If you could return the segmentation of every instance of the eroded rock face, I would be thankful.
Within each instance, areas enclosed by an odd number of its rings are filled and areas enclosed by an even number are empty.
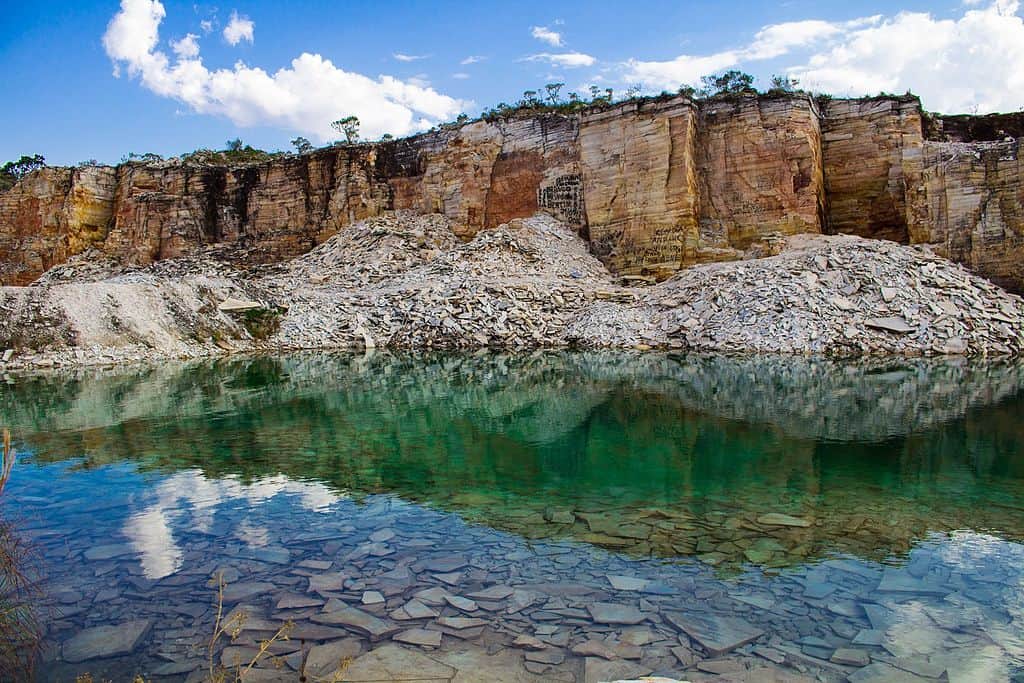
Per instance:
[[[701,107],[698,143],[698,175],[700,179],[700,242],[703,247],[716,250],[734,250],[732,257],[772,233],[787,235],[820,232],[823,209],[822,147],[818,113],[809,97],[750,97],[705,102]]]
[[[826,231],[891,240],[906,243],[910,238],[908,230],[910,208],[907,195],[920,183],[923,144],[920,104],[916,98],[881,98],[862,100],[834,100],[825,104],[822,122],[822,141],[825,185],[828,207]]]
[[[1024,195],[1016,115],[969,118],[923,116],[918,99],[909,96],[821,102],[796,95],[723,97],[696,104],[681,97],[632,102],[571,116],[551,114],[446,127],[408,139],[328,149],[254,165],[231,167],[171,163],[41,170],[0,196],[0,284],[28,284],[48,269],[91,248],[133,265],[182,256],[214,244],[241,263],[279,262],[308,251],[351,223],[395,209],[445,214],[458,237],[468,241],[480,231],[546,210],[587,237],[592,252],[617,274],[665,277],[690,264],[773,254],[782,236],[805,233],[840,233],[936,246],[941,252],[1012,290],[1023,290]]]
[[[924,146],[924,171],[917,199],[920,208],[913,232],[918,241],[936,244],[939,253],[972,269],[1006,288],[1019,291],[1024,287],[1024,163],[1021,153],[1023,137],[1009,142],[954,143],[926,142]]]
[[[103,243],[107,236],[114,207],[114,196],[117,183],[117,170],[109,167],[55,168],[43,169],[29,176],[8,192],[0,192],[0,283],[27,284],[51,267],[63,262],[71,256]]]
[[[697,116],[696,108],[688,101],[678,100],[641,106],[630,102],[611,110],[584,116],[581,123],[579,143],[586,215],[593,252],[614,270],[627,273],[653,270],[660,274],[672,274],[686,262],[696,261],[698,242],[698,196],[694,152]]]
[[[452,219],[460,236],[469,239],[483,228],[492,228],[514,219],[533,215],[542,204],[568,223],[581,225],[582,211],[572,200],[580,201],[579,193],[571,190],[580,183],[577,146],[578,124],[576,118],[548,115],[527,119],[493,122],[477,121],[457,129],[448,129],[396,143],[393,149],[394,163],[389,181],[394,197],[393,208],[442,213]]]

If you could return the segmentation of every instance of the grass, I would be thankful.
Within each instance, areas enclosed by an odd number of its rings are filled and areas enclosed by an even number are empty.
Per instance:
[[[213,581],[217,589],[216,614],[213,633],[207,647],[208,665],[206,683],[242,683],[246,674],[262,661],[268,660],[277,668],[281,668],[284,664],[282,660],[271,655],[269,650],[275,642],[286,641],[295,625],[290,621],[285,622],[270,638],[259,642],[256,654],[247,662],[237,661],[231,669],[216,662],[216,658],[220,641],[226,637],[233,643],[242,632],[247,615],[242,610],[226,619],[224,613],[224,605],[223,594],[226,583],[222,575],[219,571]]]
[[[31,680],[33,668],[40,648],[42,628],[34,606],[40,594],[37,580],[28,574],[25,567],[30,566],[33,555],[31,546],[16,534],[12,524],[6,520],[0,520],[0,680]],[[4,428],[2,436],[2,448],[0,466],[0,493],[2,493],[10,478],[17,455],[12,447],[10,432]]]

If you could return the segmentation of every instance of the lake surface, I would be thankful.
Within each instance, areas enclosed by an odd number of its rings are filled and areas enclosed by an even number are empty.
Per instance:
[[[835,361],[618,353],[395,355],[306,354],[0,377],[0,424],[11,427],[20,456],[0,509],[33,542],[46,583],[41,609],[48,631],[39,680],[71,680],[84,671],[106,679],[203,680],[211,658],[231,668],[252,660],[256,645],[290,621],[289,640],[277,640],[244,680],[329,680],[333,680],[600,681],[654,673],[689,680],[1024,680],[1024,364],[998,361],[932,360]],[[217,575],[225,580],[222,602],[239,634],[209,646],[217,618]]]

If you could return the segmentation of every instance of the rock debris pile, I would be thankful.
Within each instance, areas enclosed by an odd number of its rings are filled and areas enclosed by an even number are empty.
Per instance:
[[[342,347],[439,348],[634,347],[723,352],[771,352],[850,356],[876,354],[921,355],[984,355],[1021,353],[1023,300],[925,249],[847,236],[798,236],[779,241],[781,253],[770,257],[693,267],[656,286],[618,279],[588,251],[586,240],[552,217],[542,214],[483,231],[469,242],[459,241],[445,216],[400,213],[376,217],[347,228],[307,254],[284,263],[245,269],[233,266],[228,254],[216,251],[139,268],[83,256],[52,270],[29,288],[0,288],[0,351],[14,364],[105,362],[145,357],[200,356],[242,351]]]

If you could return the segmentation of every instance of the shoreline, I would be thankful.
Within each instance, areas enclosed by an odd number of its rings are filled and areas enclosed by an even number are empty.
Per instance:
[[[407,350],[532,351],[544,349],[621,349],[842,358],[955,356],[1012,357],[1024,354],[1024,300],[924,248],[849,236],[779,236],[770,254],[751,252],[745,260],[695,265],[658,284],[616,277],[589,252],[586,242],[569,227],[544,213],[484,231],[468,242],[458,240],[444,216],[399,213],[358,223],[301,257],[269,266],[243,268],[214,254],[167,260],[139,269],[89,256],[57,267],[28,287],[0,287],[0,360],[0,371],[24,368],[87,366],[299,351]]]

